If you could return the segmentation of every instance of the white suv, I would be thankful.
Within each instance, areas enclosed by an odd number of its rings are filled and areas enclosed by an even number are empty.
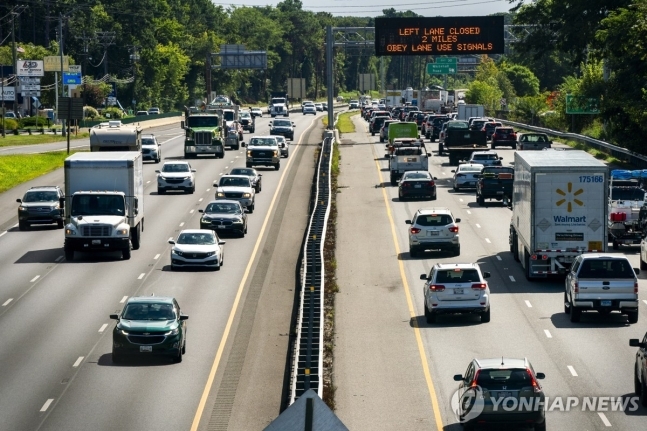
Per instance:
[[[417,257],[419,253],[428,250],[449,250],[453,252],[455,256],[460,256],[459,228],[456,224],[460,222],[460,218],[455,218],[448,208],[429,208],[427,209],[419,209],[414,215],[413,220],[406,220],[405,223],[412,225],[409,229],[409,252],[411,257]]]
[[[499,157],[495,151],[476,151],[472,153],[470,160],[466,163],[475,164],[480,164],[484,166],[502,166],[502,157]]]
[[[196,170],[191,168],[191,166],[188,162],[180,161],[166,161],[163,165],[161,170],[154,170],[157,174],[157,190],[158,194],[163,194],[170,190],[182,190],[189,193],[195,193],[195,175]]]
[[[420,278],[426,281],[423,288],[424,302],[424,312],[427,323],[435,323],[438,314],[446,314],[467,313],[480,314],[481,322],[490,322],[490,306],[489,299],[490,291],[487,282],[483,279],[491,277],[489,272],[481,272],[479,265],[475,263],[464,263],[462,264],[435,264],[429,274],[421,274]]]

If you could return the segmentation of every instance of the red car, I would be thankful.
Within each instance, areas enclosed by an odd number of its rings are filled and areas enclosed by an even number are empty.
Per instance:
[[[509,146],[514,149],[516,148],[517,137],[516,133],[512,127],[496,127],[492,135],[491,140],[491,148],[494,149],[498,146],[504,145]]]

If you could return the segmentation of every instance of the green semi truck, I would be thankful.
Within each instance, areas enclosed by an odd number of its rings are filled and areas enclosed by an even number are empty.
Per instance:
[[[218,158],[223,158],[225,151],[224,143],[225,141],[224,129],[219,115],[215,113],[206,112],[204,113],[191,113],[185,120],[181,122],[181,128],[185,130],[184,153],[185,158],[195,158],[200,154],[212,154]]]

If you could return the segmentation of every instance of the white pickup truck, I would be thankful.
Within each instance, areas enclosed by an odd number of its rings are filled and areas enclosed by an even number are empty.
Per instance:
[[[428,159],[431,155],[426,149],[421,140],[409,138],[398,138],[393,141],[393,151],[389,160],[390,179],[391,185],[395,186],[404,173],[408,171],[428,171]]]

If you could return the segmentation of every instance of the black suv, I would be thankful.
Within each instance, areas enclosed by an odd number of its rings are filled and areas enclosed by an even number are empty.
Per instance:
[[[18,210],[19,230],[27,230],[31,224],[49,224],[56,223],[59,229],[64,227],[64,194],[60,187],[56,186],[44,186],[40,187],[31,187],[25,194],[22,199],[16,199],[20,205]]]
[[[443,124],[450,120],[450,118],[446,116],[441,116],[443,117],[435,117],[432,122],[432,127],[430,131],[429,130],[430,134],[429,139],[433,142],[437,139],[439,138],[441,129],[442,129]]]
[[[524,426],[533,425],[536,431],[546,431],[545,410],[545,395],[538,381],[545,378],[544,373],[536,373],[527,359],[500,358],[490,359],[472,359],[464,375],[454,375],[454,380],[459,382],[458,395],[458,408],[457,415],[465,430],[472,430],[476,425],[483,426],[495,426],[499,427],[503,424],[515,424]]]
[[[643,337],[642,342],[638,339],[630,339],[629,345],[633,347],[637,347],[639,348],[636,354],[634,377],[634,392],[640,397],[640,401],[643,406],[647,408],[647,334]]]
[[[288,119],[275,119],[271,122],[270,129],[270,135],[276,135],[283,136],[287,139],[294,141],[294,124]]]

